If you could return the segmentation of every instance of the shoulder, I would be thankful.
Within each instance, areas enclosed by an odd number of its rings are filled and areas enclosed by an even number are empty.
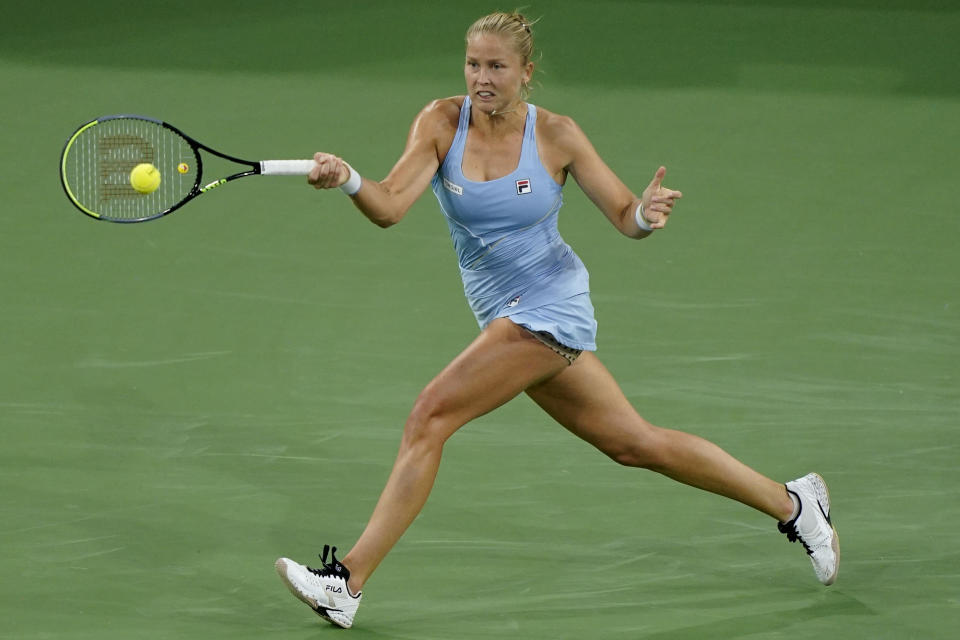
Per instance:
[[[581,145],[588,142],[586,136],[574,119],[568,116],[555,113],[538,106],[537,111],[537,133],[538,139],[549,145],[553,145],[568,151],[573,151]]]
[[[587,137],[576,122],[571,117],[555,113],[537,106],[537,124],[536,131],[538,144],[540,148],[541,158],[548,170],[555,172],[559,176],[561,171],[568,171],[578,159],[591,152],[592,146]],[[563,178],[557,178],[561,183]]]
[[[464,96],[456,96],[447,98],[435,99],[422,108],[414,120],[408,139],[408,147],[417,148],[430,148],[441,164],[454,141],[458,126],[461,108],[464,102]]]
[[[435,99],[422,108],[418,115],[416,120],[418,124],[425,127],[429,130],[438,133],[451,130],[455,131],[458,125],[462,105],[464,100],[463,95],[445,98]]]

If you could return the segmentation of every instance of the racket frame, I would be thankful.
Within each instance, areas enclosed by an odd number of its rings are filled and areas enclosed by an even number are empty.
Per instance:
[[[236,179],[262,173],[262,166],[260,162],[246,160],[221,152],[202,143],[167,122],[146,116],[134,114],[115,114],[101,117],[81,125],[67,140],[61,153],[60,172],[61,185],[71,203],[86,215],[98,220],[121,223],[137,223],[156,219],[172,213],[194,198],[210,190]],[[120,218],[108,217],[89,209],[81,204],[72,192],[66,178],[67,157],[73,144],[84,131],[101,123],[118,119],[134,119],[150,122],[168,129],[185,140],[192,150],[195,157],[196,178],[189,192],[175,204],[164,210],[151,215],[132,218]],[[203,178],[203,163],[201,150],[223,159],[242,165],[247,165],[249,169],[220,178],[201,186]]]

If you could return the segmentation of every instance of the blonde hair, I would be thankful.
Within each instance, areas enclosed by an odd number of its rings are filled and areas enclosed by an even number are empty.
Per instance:
[[[466,32],[465,40],[468,44],[470,39],[480,34],[493,34],[504,38],[509,41],[521,58],[524,66],[528,64],[533,58],[534,50],[532,27],[536,20],[531,21],[517,11],[509,13],[503,12],[497,12],[481,17],[472,24]],[[521,98],[526,99],[530,92],[529,84],[524,82],[521,87]]]

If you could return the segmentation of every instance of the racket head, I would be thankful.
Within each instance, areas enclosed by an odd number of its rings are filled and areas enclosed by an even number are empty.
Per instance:
[[[61,156],[60,169],[61,183],[68,198],[81,212],[98,220],[127,223],[148,221],[169,214],[199,193],[203,166],[197,143],[174,127],[162,121],[144,116],[123,114],[101,117],[80,126],[66,142]],[[130,172],[140,163],[152,163],[161,173],[160,187],[149,193],[141,193],[133,188],[130,181]]]

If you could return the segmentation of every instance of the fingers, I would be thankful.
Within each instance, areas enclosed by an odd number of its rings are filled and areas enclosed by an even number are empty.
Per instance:
[[[308,175],[307,181],[317,189],[326,189],[338,187],[344,180],[343,175],[346,171],[345,165],[342,159],[338,157],[327,153],[319,152],[314,155],[315,166]]]
[[[651,203],[665,203],[669,202],[672,207],[674,199],[675,200],[682,198],[682,192],[670,189],[662,186],[659,191],[655,192],[651,195]]]
[[[662,193],[652,195],[650,199],[649,205],[645,207],[645,212],[651,223],[659,222],[661,218],[665,224],[666,218],[671,214],[677,198],[681,197],[680,192],[665,189]]]
[[[649,185],[655,189],[659,189],[661,185],[662,180],[666,173],[666,169],[664,166],[660,166],[656,172],[654,178]]]
[[[662,166],[657,169],[650,184],[644,192],[643,196],[645,211],[645,215],[652,229],[661,229],[665,227],[677,200],[683,196],[682,192],[668,188],[661,185],[666,173],[666,168]]]
[[[683,193],[663,187],[662,181],[666,173],[666,168],[661,165],[655,173],[655,175],[648,188],[656,194],[671,198],[681,198]]]

